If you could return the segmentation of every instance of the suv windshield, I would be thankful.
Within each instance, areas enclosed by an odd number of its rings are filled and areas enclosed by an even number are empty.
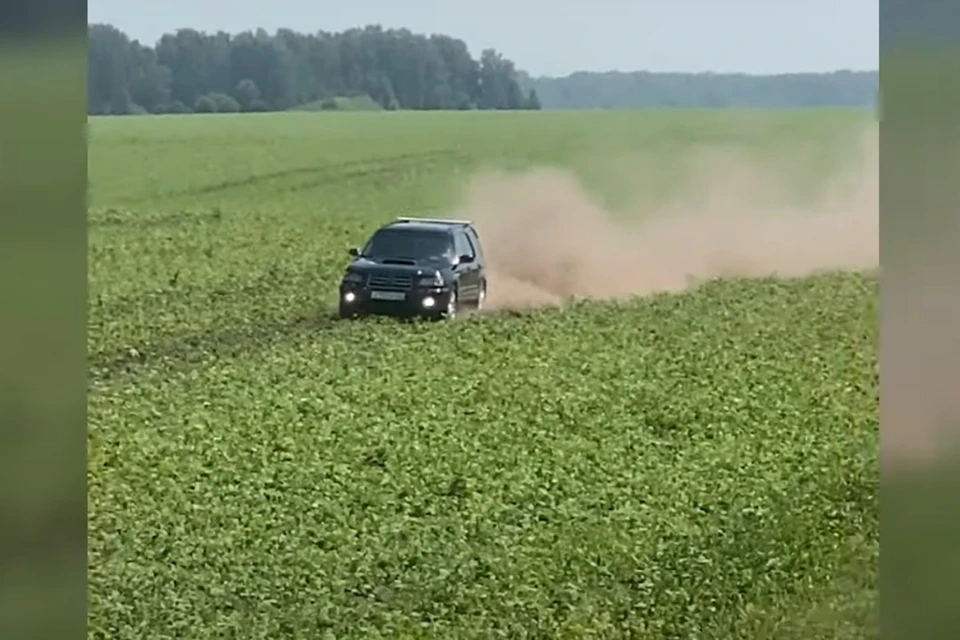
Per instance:
[[[436,260],[443,259],[453,260],[454,254],[454,249],[451,237],[447,233],[388,230],[381,230],[374,234],[364,249],[363,254],[366,258],[377,259]]]

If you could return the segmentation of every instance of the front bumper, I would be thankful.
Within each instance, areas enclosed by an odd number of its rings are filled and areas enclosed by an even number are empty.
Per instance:
[[[447,308],[451,294],[451,287],[419,287],[402,291],[381,292],[362,285],[348,284],[341,284],[339,291],[339,303],[341,310],[366,315],[410,316],[425,315],[437,315]],[[386,293],[391,297],[403,297],[400,299],[377,299],[382,293]]]

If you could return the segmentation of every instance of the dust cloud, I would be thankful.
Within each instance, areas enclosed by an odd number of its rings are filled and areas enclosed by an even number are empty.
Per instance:
[[[858,140],[855,168],[830,176],[813,197],[801,202],[790,190],[790,162],[760,163],[732,150],[714,149],[695,155],[691,179],[671,197],[649,208],[639,204],[619,211],[608,211],[569,171],[547,168],[520,173],[488,173],[477,176],[469,185],[457,216],[474,220],[483,240],[490,268],[488,309],[500,309],[558,305],[576,298],[614,298],[680,291],[717,277],[800,276],[823,270],[868,269],[879,266],[878,165],[878,136],[874,128]],[[644,193],[634,193],[632,201],[643,202]]]

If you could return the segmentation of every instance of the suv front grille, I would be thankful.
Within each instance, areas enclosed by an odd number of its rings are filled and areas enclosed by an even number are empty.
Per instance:
[[[371,288],[382,290],[394,290],[403,291],[411,289],[413,285],[413,279],[411,276],[399,275],[389,275],[375,274],[370,276],[368,283]]]

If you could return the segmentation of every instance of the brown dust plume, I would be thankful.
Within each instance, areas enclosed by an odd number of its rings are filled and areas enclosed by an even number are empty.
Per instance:
[[[823,270],[870,269],[879,265],[878,172],[877,135],[874,130],[861,141],[855,170],[832,177],[823,184],[812,204],[790,196],[788,171],[750,161],[740,154],[718,149],[695,157],[691,186],[652,209],[637,207],[621,212],[607,211],[569,171],[548,168],[519,173],[490,173],[477,176],[467,187],[465,202],[456,215],[474,220],[483,240],[491,270],[488,305],[494,309],[555,305],[574,298],[613,298],[679,291],[717,277],[800,276]]]

